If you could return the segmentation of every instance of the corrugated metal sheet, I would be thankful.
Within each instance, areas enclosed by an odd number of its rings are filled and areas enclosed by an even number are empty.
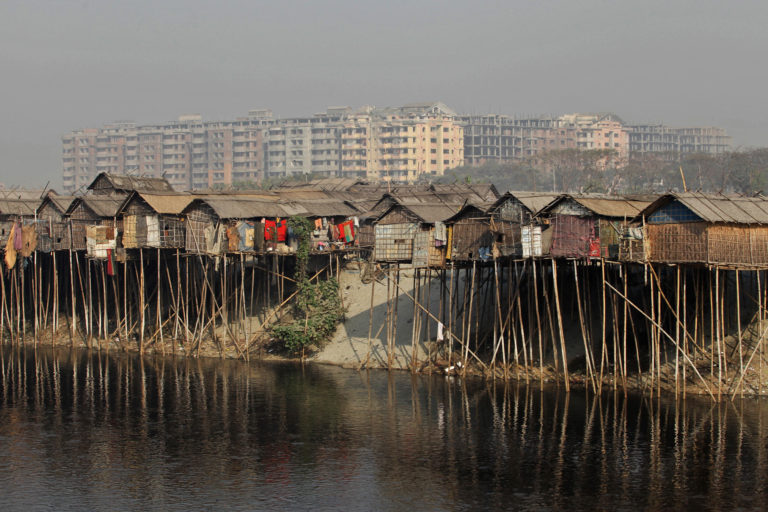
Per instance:
[[[621,196],[614,196],[598,194],[587,194],[579,195],[563,194],[543,208],[539,213],[544,214],[557,209],[566,201],[570,201],[590,211],[599,216],[605,217],[624,218],[630,219],[636,217],[643,209],[647,207],[650,203],[643,201],[633,200],[627,199]]]
[[[760,197],[747,197],[707,194],[692,192],[684,193],[666,194],[661,197],[642,210],[641,215],[646,217],[672,201],[677,200],[697,215],[704,221],[710,223],[727,223],[753,225],[768,224],[768,198]]]
[[[433,223],[445,220],[454,215],[459,209],[443,205],[409,205],[404,207],[418,217],[425,223]]]
[[[574,200],[598,215],[606,217],[633,218],[650,204],[642,201],[627,200],[623,198],[603,198],[581,197],[573,197]]]
[[[199,201],[204,203],[211,207],[218,217],[222,219],[248,219],[264,217],[271,218],[291,216],[276,202],[255,201],[238,197],[214,197],[199,198],[192,202],[188,208]]]
[[[306,214],[311,216],[328,217],[342,216],[346,217],[358,215],[357,211],[345,203],[338,201],[325,200],[323,201],[300,201],[301,206],[305,209]]]

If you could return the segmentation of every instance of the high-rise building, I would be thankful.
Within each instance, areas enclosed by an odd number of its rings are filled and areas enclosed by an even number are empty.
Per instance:
[[[62,138],[63,190],[69,194],[90,183],[99,172],[122,173],[164,177],[177,189],[202,189],[301,174],[408,182],[430,175],[441,176],[446,170],[466,164],[479,165],[488,162],[535,161],[544,152],[569,149],[592,150],[610,150],[613,156],[605,158],[606,165],[619,165],[633,155],[651,152],[668,154],[673,159],[689,153],[719,154],[731,149],[731,138],[721,128],[673,128],[663,125],[629,125],[613,114],[570,114],[555,116],[512,117],[503,115],[458,115],[445,105],[439,102],[388,108],[364,107],[330,107],[324,112],[304,117],[274,119],[270,110],[251,110],[247,116],[230,121],[203,121],[199,115],[184,115],[174,122],[139,126],[129,122],[118,122],[98,128],[73,131]]]
[[[648,153],[660,153],[667,154],[671,158],[677,159],[686,154],[700,153],[713,154],[720,154],[731,150],[732,140],[723,129],[714,127],[673,128],[662,124],[629,125],[629,149],[631,156]]]
[[[456,114],[441,103],[433,103],[391,108],[364,107],[359,109],[344,107],[333,107],[322,113],[303,118],[282,119],[268,130],[265,137],[267,174],[271,177],[282,177],[301,173],[341,177],[356,177],[404,182],[411,182],[423,175],[442,175],[445,170],[462,165],[464,161],[463,128],[456,118]]]
[[[163,124],[138,126],[133,123],[122,122],[106,125],[99,129],[84,129],[71,132],[62,138],[63,190],[71,193],[88,184],[101,172],[165,177],[176,189],[198,189],[259,179],[264,171],[262,131],[273,122],[270,111],[260,110],[250,112],[248,117],[222,122],[204,122],[199,115],[186,115],[173,122]]]

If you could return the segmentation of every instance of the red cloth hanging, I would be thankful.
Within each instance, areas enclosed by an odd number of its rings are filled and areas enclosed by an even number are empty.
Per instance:
[[[287,234],[287,220],[282,220],[277,223],[277,238],[278,242],[285,242]]]
[[[275,233],[277,238],[277,242],[283,242],[286,240],[287,230],[287,220],[282,220],[278,222],[271,220],[265,220],[265,233],[264,238],[268,241],[272,241],[272,234]]]
[[[277,234],[276,226],[276,222],[272,220],[265,220],[264,223],[265,228],[264,233],[264,239],[267,241],[272,241],[273,234]]]
[[[107,274],[110,276],[114,276],[113,257],[113,253],[112,249],[107,249]]]

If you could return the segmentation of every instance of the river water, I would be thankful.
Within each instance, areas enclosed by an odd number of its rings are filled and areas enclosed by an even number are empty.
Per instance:
[[[0,353],[0,507],[4,510],[476,510],[499,509],[522,510],[682,510],[765,509],[768,501],[768,406],[756,400],[714,404],[705,401],[647,398],[608,393],[599,398],[583,391],[571,392],[514,384],[497,384],[378,371],[365,373],[325,366],[138,357],[82,351],[21,350],[4,347]]]

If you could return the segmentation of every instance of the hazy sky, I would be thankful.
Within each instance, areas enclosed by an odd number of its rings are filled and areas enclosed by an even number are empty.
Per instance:
[[[629,122],[662,121],[672,126],[713,125],[728,129],[737,145],[768,146],[768,64],[768,1],[601,1],[597,0],[531,1],[368,1],[362,0],[261,2],[257,0],[97,0],[0,0],[0,182],[42,187],[49,179],[53,187],[61,187],[60,136],[69,131],[125,119],[143,123],[171,120],[184,113],[201,113],[205,119],[231,119],[253,108],[271,108],[278,117],[312,114],[332,105],[394,106],[406,103],[439,100],[465,113],[543,114],[582,111],[613,111]]]

